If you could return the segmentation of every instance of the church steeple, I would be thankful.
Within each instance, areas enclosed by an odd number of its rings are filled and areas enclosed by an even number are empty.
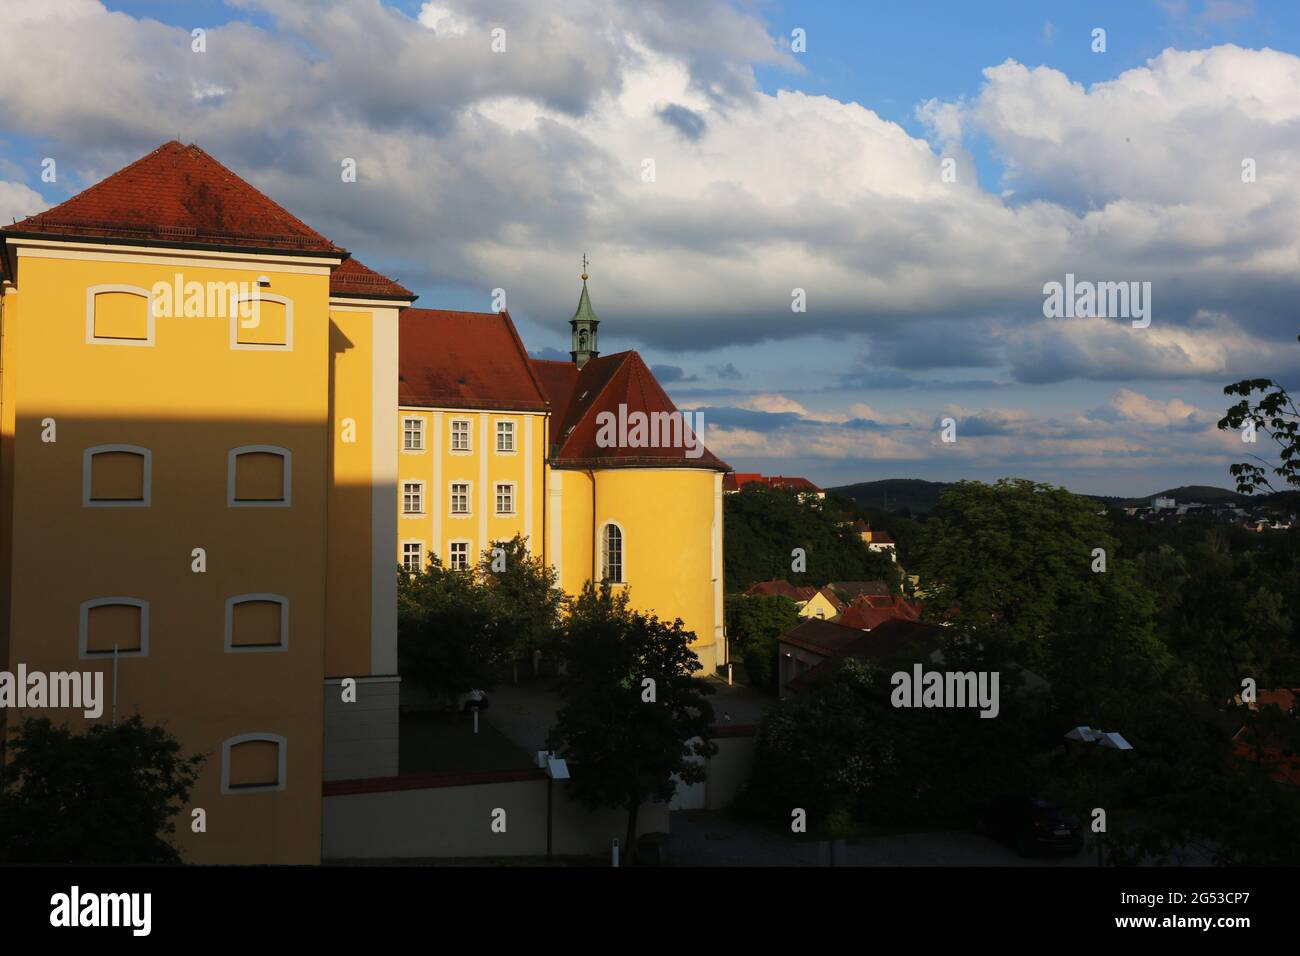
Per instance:
[[[590,359],[599,355],[597,347],[597,329],[599,322],[591,305],[586,283],[589,277],[586,270],[588,262],[585,253],[583,257],[582,289],[577,309],[570,322],[572,333],[572,345],[571,358],[579,369]]]

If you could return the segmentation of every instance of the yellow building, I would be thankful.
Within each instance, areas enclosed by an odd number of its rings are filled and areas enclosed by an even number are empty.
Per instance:
[[[708,674],[725,661],[722,592],[722,478],[727,466],[704,448],[636,352],[599,356],[596,325],[584,277],[578,310],[572,320],[572,362],[530,359],[508,314],[405,309],[401,318],[400,433],[398,559],[408,568],[422,567],[435,555],[447,567],[472,566],[493,543],[524,534],[532,551],[556,568],[563,591],[575,595],[588,580],[629,588],[633,605],[670,620],[678,616],[697,637],[693,647]],[[634,423],[644,415],[645,435],[617,427],[620,421]]]
[[[412,310],[414,294],[364,266],[194,146],[170,142],[74,198],[0,231],[0,654],[8,670],[116,672],[117,715],[141,714],[208,758],[189,807],[206,811],[206,832],[193,832],[189,812],[178,816],[176,839],[187,859],[200,862],[317,862],[320,854],[322,780],[395,775],[397,768],[398,694],[395,561],[472,561],[490,542],[521,533],[558,569],[566,592],[603,577],[630,588],[634,605],[686,621],[707,670],[723,660],[721,463],[697,442],[658,448],[610,426],[609,416],[641,411],[668,429],[675,409],[636,352],[600,357],[586,287],[573,322],[573,363],[529,360],[508,316]],[[75,724],[88,719],[67,710],[42,713]]]
[[[163,723],[189,751],[208,755],[191,803],[206,812],[206,833],[194,833],[187,813],[178,818],[177,839],[187,858],[207,862],[318,862],[321,780],[331,762],[345,775],[396,772],[396,626],[393,564],[396,447],[397,309],[415,298],[358,266],[341,267],[348,255],[195,147],[171,142],[59,206],[2,230],[4,281],[0,391],[1,647],[8,669],[111,672],[117,647],[117,712]],[[363,681],[356,705],[337,705],[342,676]],[[81,722],[79,712],[59,711],[47,715]]]

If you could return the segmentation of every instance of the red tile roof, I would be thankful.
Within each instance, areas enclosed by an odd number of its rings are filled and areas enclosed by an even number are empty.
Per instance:
[[[839,659],[850,657],[878,662],[895,661],[904,656],[915,662],[930,658],[941,646],[942,629],[933,625],[895,619],[883,623],[868,633],[856,631],[859,636],[856,640],[840,644],[822,661],[809,670],[786,683],[785,688],[799,693],[833,671]],[[777,640],[785,642],[785,634]]]
[[[508,313],[480,313],[408,308],[399,314],[399,404],[430,407],[546,411],[548,403]]]
[[[393,280],[372,270],[354,258],[348,258],[332,270],[330,278],[330,295],[337,297],[353,297],[413,301],[419,297]]]
[[[843,593],[850,602],[861,596],[865,595],[884,596],[892,596],[889,588],[883,581],[875,580],[867,581],[831,581],[827,586],[838,593]]]
[[[805,619],[778,637],[778,642],[801,648],[826,657],[837,656],[845,648],[864,636],[861,630],[825,620],[811,617]]]
[[[871,537],[870,544],[895,544],[894,540],[886,532],[880,531],[871,531]]]
[[[110,239],[125,243],[250,248],[310,254],[342,254],[341,249],[194,145],[171,141],[57,206],[2,229],[12,234],[70,238]]]
[[[785,580],[772,580],[755,583],[744,592],[744,596],[783,596],[797,603],[802,603],[808,601],[818,593],[818,589],[812,586],[796,586]]]
[[[837,619],[840,624],[865,630],[872,630],[887,621],[897,619],[919,621],[920,613],[919,609],[897,596],[882,605],[883,598],[872,596],[861,596]]]
[[[758,473],[740,473],[732,472],[724,476],[724,491],[737,491],[750,483],[760,483],[774,489],[787,490],[805,493],[822,493],[822,489],[807,479],[802,477],[764,476]]]
[[[579,374],[577,367],[572,361],[562,361],[535,359],[530,359],[531,366],[542,387],[543,392],[551,403],[551,441],[557,444],[560,426],[564,422]]]
[[[552,418],[552,443],[560,447],[552,462],[558,467],[689,467],[724,471],[729,467],[705,448],[698,457],[689,457],[684,443],[666,447],[601,447],[597,440],[599,429],[598,417],[605,411],[617,416],[619,405],[625,405],[628,412],[640,411],[650,415],[678,411],[637,352],[630,351],[589,359],[576,376],[562,419]],[[560,385],[561,377],[557,372],[552,379],[552,385]]]

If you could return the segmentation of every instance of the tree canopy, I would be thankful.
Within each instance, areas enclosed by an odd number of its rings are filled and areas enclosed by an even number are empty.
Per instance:
[[[631,609],[626,589],[614,594],[606,583],[597,591],[589,582],[571,603],[560,641],[567,672],[558,677],[557,688],[562,704],[546,744],[574,765],[569,790],[584,807],[620,807],[628,812],[626,851],[634,859],[638,808],[648,800],[669,802],[679,783],[690,784],[704,780],[703,760],[717,751],[708,734],[714,711],[707,698],[714,688],[691,676],[702,668],[689,646],[694,634],[684,630],[680,618],[670,623]]]
[[[761,580],[783,579],[797,585],[824,585],[831,580],[884,580],[897,593],[899,576],[897,566],[886,554],[871,551],[850,525],[840,525],[841,518],[816,499],[802,499],[794,492],[750,484],[737,493],[724,495],[724,554],[727,588],[740,591]],[[792,551],[798,547],[803,549],[807,566],[802,570],[794,570]]]
[[[172,818],[186,806],[204,756],[184,756],[179,742],[162,727],[148,725],[136,714],[114,725],[94,724],[82,734],[44,718],[28,718],[10,729],[7,765],[0,766],[0,860],[9,863],[86,864],[157,864],[182,862],[179,853],[169,840],[175,829]]]

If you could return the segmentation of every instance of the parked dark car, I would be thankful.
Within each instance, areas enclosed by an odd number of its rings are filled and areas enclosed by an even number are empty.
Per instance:
[[[1024,794],[1008,794],[990,801],[978,808],[975,817],[975,830],[1014,847],[1023,857],[1042,852],[1079,853],[1083,847],[1083,832],[1078,817],[1063,810],[1052,802]]]

